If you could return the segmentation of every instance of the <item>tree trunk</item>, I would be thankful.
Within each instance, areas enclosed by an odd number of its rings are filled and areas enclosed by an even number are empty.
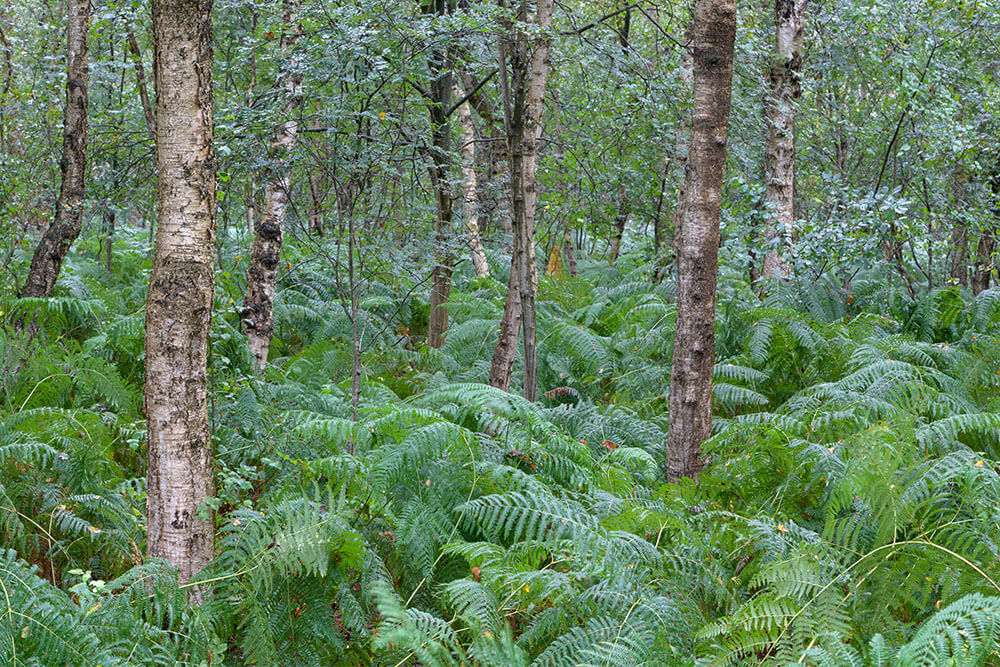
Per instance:
[[[181,582],[186,582],[213,557],[214,514],[204,503],[214,492],[212,449],[206,402],[206,366],[214,283],[214,253],[216,202],[216,184],[213,120],[211,0],[154,0],[152,7],[155,61],[156,114],[156,150],[158,178],[158,224],[155,253],[146,305],[145,376],[144,397],[148,431],[147,556],[165,559],[178,569]],[[199,602],[202,594],[196,591],[192,598]]]
[[[291,187],[288,161],[296,141],[298,126],[296,120],[292,117],[301,100],[302,76],[290,55],[301,36],[301,26],[297,24],[298,0],[283,0],[283,21],[287,29],[293,31],[283,36],[280,47],[284,69],[280,76],[285,100],[283,110],[284,121],[276,130],[270,146],[270,163],[261,218],[256,228],[256,234],[247,271],[245,300],[240,315],[248,343],[261,371],[265,368],[274,331],[273,306],[283,233]]]
[[[469,99],[469,103],[483,121],[489,133],[488,144],[489,161],[488,178],[491,183],[500,178],[502,186],[498,197],[492,202],[492,211],[500,217],[503,228],[507,233],[512,231],[511,219],[512,213],[511,195],[509,185],[509,145],[505,133],[491,107],[482,96],[481,92],[473,92]],[[475,91],[479,83],[466,70],[461,73],[463,87],[469,91]],[[508,168],[501,177],[500,165],[504,165]]]
[[[492,360],[489,384],[505,391],[509,391],[513,367],[517,352],[521,316],[520,297],[521,293],[518,276],[513,259],[511,269],[503,314],[500,325],[498,340]]]
[[[625,228],[627,224],[629,212],[627,203],[627,199],[624,190],[620,193],[619,200],[619,205],[615,216],[613,234],[610,245],[609,263],[612,264],[618,259]]]
[[[686,167],[684,215],[677,239],[678,270],[677,320],[674,343],[669,403],[669,422],[667,464],[668,479],[672,481],[697,474],[702,465],[701,444],[711,434],[711,408],[716,287],[722,181],[726,152],[736,18],[735,0],[696,0],[694,16],[694,88],[691,143]]]
[[[516,333],[505,328],[512,325],[516,328],[518,317],[523,335],[524,371],[523,396],[530,401],[537,400],[537,347],[534,300],[537,281],[534,247],[534,227],[537,202],[537,184],[536,177],[542,114],[549,67],[548,58],[551,39],[548,33],[552,19],[552,0],[537,0],[535,22],[540,29],[532,39],[520,29],[515,36],[512,26],[499,40],[501,82],[503,91],[505,123],[509,153],[512,231],[514,239],[509,289],[518,288],[518,299],[508,293],[497,346],[494,353],[490,384],[504,389],[510,386],[509,370],[503,375],[503,370],[512,368],[516,345]],[[527,6],[522,3],[518,18],[520,22],[527,22]],[[533,48],[528,58],[529,38]],[[507,71],[508,59],[510,63],[510,77]]]
[[[323,220],[322,215],[323,202],[325,197],[322,185],[322,173],[321,169],[315,168],[310,170],[308,179],[309,183],[310,199],[310,203],[308,216],[309,220],[309,231],[319,236],[324,236]],[[312,130],[320,130],[320,125],[319,119],[313,119],[310,125]]]
[[[10,152],[10,144],[11,138],[8,134],[7,129],[9,119],[5,114],[8,101],[13,82],[13,51],[7,33],[10,29],[5,10],[0,9],[0,52],[2,52],[2,69],[0,89],[0,150],[4,153]]]
[[[102,215],[104,237],[103,241],[105,257],[105,268],[109,275],[112,271],[112,265],[114,238],[116,215],[115,211],[111,209],[109,201],[105,203],[106,208]]]
[[[53,222],[46,230],[35,250],[26,282],[21,292],[22,297],[47,297],[51,295],[66,255],[82,229],[82,207],[85,191],[86,149],[87,145],[88,69],[87,34],[90,0],[69,0],[68,4],[66,101],[64,110],[63,155],[60,164],[62,180]]]
[[[968,229],[964,223],[958,222],[952,230],[950,241],[950,276],[952,283],[966,287],[968,286]]]
[[[453,200],[450,181],[448,175],[451,164],[451,144],[448,117],[454,78],[450,66],[448,54],[441,45],[432,50],[429,60],[431,76],[429,108],[432,137],[431,162],[429,169],[431,183],[435,196],[435,265],[432,271],[427,345],[432,348],[439,348],[443,343],[448,324],[447,304],[449,300],[454,260],[449,250],[445,247],[452,222]],[[450,12],[449,0],[432,0],[424,11],[444,16]]]
[[[992,271],[993,255],[995,248],[995,231],[991,229],[984,229],[981,234],[977,247],[976,261],[973,269],[972,290],[974,295],[978,295],[984,290],[989,289]]]
[[[537,354],[535,296],[538,278],[537,265],[535,257],[534,234],[537,206],[537,170],[542,129],[541,121],[544,108],[545,91],[549,72],[549,53],[552,37],[548,34],[552,24],[553,0],[538,0],[536,6],[536,23],[539,30],[533,38],[534,45],[530,62],[530,77],[527,84],[523,123],[522,163],[520,167],[522,196],[519,203],[522,208],[518,216],[521,220],[521,251],[519,255],[521,263],[520,279],[524,367],[523,397],[530,401],[537,400]],[[511,182],[516,197],[515,181]]]
[[[462,151],[463,199],[466,235],[476,277],[490,276],[490,271],[480,236],[478,221],[479,217],[478,182],[475,166],[475,132],[468,102],[459,106],[457,112],[463,135]],[[460,98],[465,96],[456,84],[455,95]]]
[[[765,147],[765,193],[764,236],[767,249],[762,266],[763,278],[788,278],[790,268],[785,254],[790,246],[790,236],[794,223],[795,116],[798,99],[802,96],[800,82],[803,54],[803,38],[807,0],[775,0],[775,52],[769,75],[770,97],[766,105],[767,137]]]
[[[673,248],[675,257],[678,251],[678,244],[685,215],[685,208],[686,170],[691,141],[692,123],[692,110],[682,110],[679,115],[678,123],[675,133],[675,146],[673,163],[678,184],[676,203],[673,218],[674,227],[673,234]],[[681,66],[679,73],[679,78],[684,87],[685,91],[691,91],[694,83],[693,69],[694,65],[693,55],[693,18],[685,30],[685,44],[687,48],[682,49]],[[662,266],[659,278],[662,278]]]
[[[442,345],[448,326],[448,316],[447,303],[449,302],[454,259],[444,246],[447,242],[447,232],[451,226],[453,203],[448,175],[450,142],[449,129],[443,108],[432,111],[432,117],[435,117],[433,158],[430,170],[432,185],[435,195],[435,263],[431,278],[430,307],[427,345],[435,349]],[[450,95],[446,95],[442,98],[442,106],[446,106]]]
[[[566,261],[570,276],[574,277],[578,277],[578,270],[571,233],[569,229],[567,228],[564,233],[564,242],[563,244]]]
[[[309,217],[309,231],[319,236],[324,236],[324,231],[322,219],[322,207],[323,197],[321,183],[321,176],[319,170],[312,170],[309,175],[310,200]]]
[[[141,54],[136,37],[131,27],[129,27],[127,33],[127,44],[129,52],[132,58],[136,76],[136,81],[148,133],[151,139],[155,139],[155,123],[154,114],[148,93],[145,70],[142,61]]]

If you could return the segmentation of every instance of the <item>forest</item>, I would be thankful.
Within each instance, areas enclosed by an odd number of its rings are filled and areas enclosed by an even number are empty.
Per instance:
[[[779,665],[881,667],[1000,666],[1000,45],[1000,3],[990,0],[17,0],[0,6],[0,664],[21,666],[218,665],[490,667]]]

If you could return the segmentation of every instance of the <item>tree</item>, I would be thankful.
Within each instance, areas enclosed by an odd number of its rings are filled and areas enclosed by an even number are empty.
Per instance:
[[[800,79],[802,66],[806,0],[775,0],[775,51],[769,73],[770,95],[766,105],[767,136],[765,150],[765,218],[764,233],[767,250],[763,263],[762,273],[765,278],[787,277],[789,270],[787,260],[781,256],[781,247],[788,246],[788,236],[794,222],[795,144],[795,124],[796,104],[801,95]]]
[[[154,42],[156,107],[156,157],[158,177],[158,231],[146,307],[144,398],[148,432],[147,522],[147,555],[164,558],[178,569],[182,583],[203,568],[213,556],[214,514],[204,501],[214,494],[213,457],[206,403],[206,366],[214,283],[214,253],[216,198],[215,152],[213,142],[213,116],[211,0],[154,0],[152,8]]]
[[[451,164],[451,128],[448,120],[451,113],[453,80],[450,49],[438,42],[431,48],[429,56],[430,84],[426,94],[431,124],[431,161],[429,172],[435,199],[434,233],[435,237],[435,262],[432,270],[427,345],[433,348],[441,347],[448,324],[447,304],[451,289],[451,278],[454,268],[454,258],[449,250],[445,248],[447,234],[451,227],[453,210],[453,198],[449,172]],[[426,13],[441,17],[449,15],[453,9],[451,0],[430,0],[424,9]]]
[[[701,444],[711,433],[711,409],[716,289],[722,181],[726,152],[736,20],[735,0],[696,0],[693,19],[694,81],[691,142],[686,166],[684,216],[677,238],[678,272],[677,315],[670,386],[667,473],[671,481],[697,474],[701,466]]]
[[[537,0],[535,22],[537,30],[532,38],[523,27],[500,38],[500,70],[503,93],[505,123],[510,159],[510,186],[512,198],[512,225],[514,240],[508,294],[503,313],[500,332],[491,367],[490,384],[505,389],[509,386],[516,347],[518,326],[523,334],[524,371],[523,396],[533,402],[537,397],[537,360],[535,312],[535,293],[537,277],[534,248],[534,231],[537,202],[537,165],[541,132],[541,121],[549,69],[550,30],[552,21],[552,0]],[[516,17],[522,26],[527,20],[527,3],[522,1]],[[528,56],[528,43],[534,45]]]
[[[265,368],[274,331],[274,299],[283,233],[291,188],[288,160],[296,142],[298,122],[292,117],[300,102],[302,94],[302,74],[290,53],[302,36],[301,25],[297,24],[299,0],[283,0],[283,21],[289,33],[282,36],[280,49],[283,69],[280,76],[284,99],[281,122],[274,132],[270,148],[271,165],[265,188],[264,203],[260,219],[256,225],[256,234],[247,271],[246,294],[240,316],[251,350],[261,370]]]
[[[464,216],[467,241],[476,275],[480,277],[491,275],[479,231],[479,219],[478,180],[476,172],[476,154],[475,143],[476,137],[469,102],[463,102],[457,109],[463,140],[461,151],[462,163],[461,167],[463,179],[462,183]],[[459,100],[465,97],[461,89],[456,83],[455,92]]]
[[[81,231],[85,190],[86,157],[88,125],[88,47],[87,40],[90,0],[68,0],[66,100],[63,119],[63,155],[60,164],[62,179],[53,222],[47,228],[35,250],[26,282],[21,291],[23,297],[47,297],[51,294],[67,253]]]

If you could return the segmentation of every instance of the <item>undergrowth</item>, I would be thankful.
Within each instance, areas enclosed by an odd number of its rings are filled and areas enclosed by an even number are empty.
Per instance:
[[[365,280],[360,310],[364,369],[357,421],[351,418],[349,326],[342,291],[317,264],[307,264],[279,286],[277,335],[268,372],[259,377],[237,327],[238,263],[220,272],[211,345],[211,413],[218,472],[217,557],[194,583],[208,589],[207,603],[194,608],[167,564],[144,560],[145,444],[141,401],[145,249],[127,237],[119,240],[112,275],[90,256],[72,256],[52,300],[0,298],[5,323],[20,317],[38,323],[37,336],[7,334],[0,343],[3,368],[0,422],[0,592],[0,658],[5,664],[733,665],[976,665],[996,663],[1000,638],[1000,290],[971,295],[950,287],[909,299],[887,291],[885,274],[857,275],[850,300],[834,281],[777,286],[762,300],[735,274],[720,277],[713,437],[704,447],[708,465],[697,483],[663,483],[675,293],[669,281],[653,286],[640,263],[626,256],[614,268],[582,260],[580,277],[543,279],[538,304],[541,401],[537,405],[485,385],[507,281],[456,276],[448,338],[438,351],[421,345],[427,303],[394,280]]]

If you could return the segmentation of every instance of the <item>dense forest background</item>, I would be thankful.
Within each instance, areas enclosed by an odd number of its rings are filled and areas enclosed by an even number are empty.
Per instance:
[[[143,2],[18,0],[0,8],[0,663],[16,665],[1000,665],[1000,297],[996,235],[1000,206],[1000,4],[967,0],[662,1],[318,0]],[[200,126],[202,227],[176,223],[165,168],[194,154],[175,137]],[[172,274],[175,284],[204,285],[205,307],[163,295],[169,242],[197,244],[206,273]],[[732,104],[728,119],[703,94],[728,65],[709,46],[727,37],[714,16],[735,16],[731,86],[709,91]],[[707,434],[682,412],[690,379],[677,374],[702,351]],[[195,503],[181,521],[161,491],[175,453],[192,480]],[[164,427],[197,422],[201,410],[208,442],[165,450]],[[721,188],[704,186],[700,146],[725,150]],[[206,319],[176,340],[172,359],[152,339],[197,312]],[[202,396],[174,420],[183,398],[156,380],[185,367],[181,385]],[[194,82],[203,106],[179,113],[172,83]],[[201,57],[199,75],[171,79],[170,57]],[[707,335],[687,335],[687,312],[708,307]],[[183,554],[160,544],[172,526],[187,536]],[[683,281],[709,277],[709,298]],[[703,142],[710,124],[724,140]]]

